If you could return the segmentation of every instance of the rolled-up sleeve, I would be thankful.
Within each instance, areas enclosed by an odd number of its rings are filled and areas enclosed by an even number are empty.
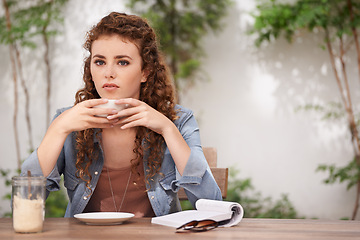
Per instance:
[[[28,171],[31,171],[31,175],[36,176],[43,176],[43,175],[38,158],[37,154],[37,150],[33,151],[31,155],[26,159],[21,168],[21,176],[26,176]],[[60,182],[61,178],[59,173],[57,163],[51,173],[47,176],[46,189],[48,191],[55,191],[60,190]]]
[[[201,198],[218,200],[222,200],[221,192],[214,178],[208,165],[201,146],[200,135],[198,125],[194,116],[190,110],[180,110],[180,118],[175,123],[187,144],[191,148],[191,153],[182,175],[181,175],[176,168],[176,179],[172,181],[171,185],[172,191],[177,192],[180,188],[184,188],[189,200],[193,205],[197,200]]]

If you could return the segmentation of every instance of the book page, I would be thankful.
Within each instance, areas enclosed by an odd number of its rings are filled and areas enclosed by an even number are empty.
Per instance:
[[[232,207],[234,204],[233,202],[221,201],[212,200],[204,199],[200,199],[196,201],[195,205],[197,210],[200,211],[207,211],[226,212],[231,212]]]
[[[228,227],[233,226],[237,224],[242,220],[244,213],[244,211],[242,207],[239,203],[234,202],[220,201],[204,199],[199,199],[195,204],[198,211],[214,211],[231,214],[229,221],[222,222],[220,226],[224,227]]]

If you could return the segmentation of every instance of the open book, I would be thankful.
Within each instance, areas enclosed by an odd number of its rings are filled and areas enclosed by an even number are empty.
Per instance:
[[[244,212],[242,206],[238,203],[234,202],[220,201],[215,200],[199,199],[195,204],[197,210],[188,210],[179,212],[157,217],[153,217],[151,221],[153,223],[177,228],[186,223],[195,220],[201,220],[210,219],[219,222],[219,226],[224,227],[228,227],[233,226],[239,223],[243,217]]]

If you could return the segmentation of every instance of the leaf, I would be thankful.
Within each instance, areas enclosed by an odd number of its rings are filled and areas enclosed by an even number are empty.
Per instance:
[[[347,35],[352,36],[351,28],[353,25],[360,26],[360,18],[359,14],[355,14],[355,19],[351,23],[348,11],[346,1],[340,0],[322,1],[322,3],[318,1],[300,0],[289,3],[285,3],[275,0],[270,3],[267,1],[260,1],[256,7],[256,11],[251,13],[255,20],[253,27],[248,33],[257,35],[256,46],[260,46],[264,42],[284,36],[290,43],[295,36],[296,30],[307,29],[310,33],[315,29],[336,29],[333,36],[338,38]],[[359,4],[353,3],[355,12],[359,12],[360,8]],[[271,36],[265,37],[262,35],[266,32],[271,34]]]
[[[6,193],[3,197],[3,200],[11,200],[11,195],[9,192],[7,195]]]
[[[322,164],[317,167],[317,171],[327,171],[329,175],[328,176],[324,181],[327,184],[332,184],[338,181],[340,183],[347,183],[347,190],[348,190],[357,185],[360,180],[360,168],[357,164],[356,161],[356,157],[354,157],[352,161],[351,161],[346,165],[342,167],[338,167],[334,165],[328,165]]]

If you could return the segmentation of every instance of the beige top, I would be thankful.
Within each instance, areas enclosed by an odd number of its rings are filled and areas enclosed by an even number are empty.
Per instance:
[[[141,163],[138,167],[138,171],[140,175],[132,173],[130,177],[131,167],[121,168],[107,168],[104,166],[99,178],[97,185],[86,207],[83,212],[127,212],[134,213],[136,217],[154,217],[155,215],[152,209],[146,190],[144,179],[143,164]],[[115,201],[115,206],[110,186],[110,181]],[[128,181],[129,183],[127,188]]]

